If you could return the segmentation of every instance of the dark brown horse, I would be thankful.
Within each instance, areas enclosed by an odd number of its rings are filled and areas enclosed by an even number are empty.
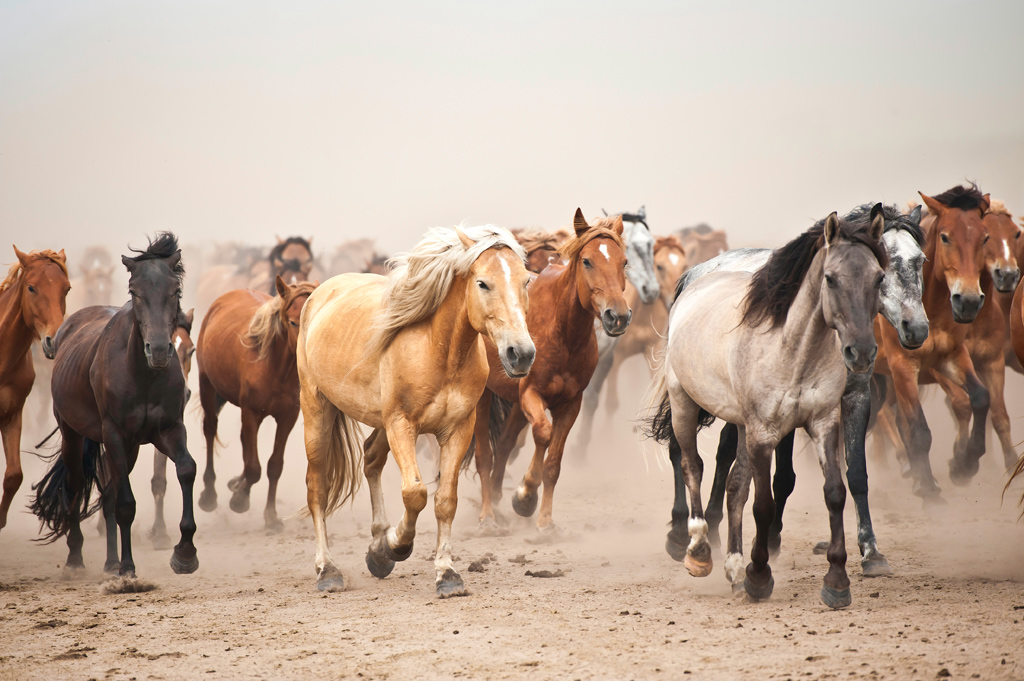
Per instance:
[[[187,387],[171,340],[176,329],[184,268],[175,235],[163,232],[135,257],[121,256],[129,275],[130,302],[121,307],[89,307],[69,316],[56,336],[52,389],[54,408],[62,438],[60,455],[35,489],[31,509],[51,531],[43,538],[52,541],[66,535],[69,549],[66,569],[83,569],[81,520],[98,509],[89,505],[92,482],[99,482],[104,516],[108,519],[106,571],[117,569],[122,576],[135,577],[131,533],[136,507],[129,476],[142,444],[152,443],[174,460],[183,498],[181,537],[169,563],[178,574],[194,572],[199,566],[193,539],[196,528],[192,508],[192,488],[197,467],[187,448],[185,427],[182,422]],[[121,550],[119,558],[111,516],[120,528]]]
[[[270,265],[270,286],[268,292],[271,296],[276,295],[275,280],[279,276],[289,285],[308,281],[309,277],[315,266],[314,257],[311,249],[312,237],[308,239],[300,237],[290,237],[286,239],[278,238],[278,242],[271,251],[268,258]]]
[[[250,290],[238,290],[227,293],[216,300],[204,319],[197,343],[200,401],[203,411],[203,427],[207,448],[207,463],[199,506],[206,511],[216,510],[217,496],[215,486],[214,453],[220,409],[228,402],[240,407],[242,412],[242,433],[243,474],[230,481],[228,487],[233,492],[230,508],[240,514],[248,510],[251,487],[261,478],[261,470],[257,449],[258,430],[265,416],[272,416],[277,424],[274,447],[267,465],[269,488],[264,516],[267,529],[279,530],[284,527],[276,512],[276,489],[282,471],[285,445],[299,414],[299,389],[296,362],[296,347],[301,310],[317,284],[306,282],[288,286],[279,275],[275,278],[276,297]]]
[[[64,250],[58,253],[48,250],[26,254],[14,247],[18,261],[0,285],[0,430],[6,457],[2,500],[0,504],[0,529],[5,527],[11,503],[23,480],[20,451],[23,406],[35,380],[35,373],[30,350],[33,340],[41,340],[46,357],[52,359],[54,352],[53,339],[64,317],[66,296],[70,288]]]
[[[630,324],[631,312],[624,297],[626,261],[622,215],[601,220],[591,227],[578,208],[574,220],[575,237],[564,244],[558,253],[568,264],[549,264],[530,285],[527,324],[536,348],[536,358],[526,378],[510,378],[504,371],[495,345],[486,343],[490,370],[487,387],[477,407],[476,434],[476,462],[482,489],[481,526],[491,527],[495,524],[492,498],[500,501],[502,482],[509,454],[526,422],[532,424],[535,451],[525,475],[511,502],[517,514],[529,518],[537,508],[537,490],[543,481],[543,499],[537,525],[541,531],[556,530],[552,516],[553,494],[559,475],[565,443],[581,407],[582,398],[599,358],[594,326],[595,317],[601,321],[605,334],[620,336]],[[489,440],[489,417],[493,393],[514,405],[501,433],[493,457]]]

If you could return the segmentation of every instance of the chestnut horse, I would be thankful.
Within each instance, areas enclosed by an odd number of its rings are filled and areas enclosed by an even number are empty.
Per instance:
[[[66,569],[83,569],[81,520],[97,510],[89,505],[92,482],[101,481],[101,499],[106,519],[114,516],[120,530],[121,554],[118,560],[115,533],[108,523],[106,570],[118,569],[121,576],[135,577],[131,531],[136,505],[129,478],[141,444],[153,443],[174,459],[183,497],[181,539],[170,560],[172,569],[179,574],[193,573],[199,566],[193,539],[196,529],[192,508],[192,487],[197,466],[188,451],[184,424],[185,382],[171,341],[180,312],[179,300],[184,272],[176,237],[166,231],[135,257],[121,256],[130,275],[129,286],[131,301],[121,308],[91,306],[69,316],[56,335],[52,390],[54,408],[62,438],[60,455],[35,489],[31,509],[51,531],[45,536],[50,542],[66,534],[69,551]]]
[[[880,348],[874,372],[892,376],[896,395],[898,427],[914,479],[914,492],[928,501],[940,501],[940,489],[933,476],[929,458],[932,439],[921,404],[918,385],[922,377],[929,378],[933,370],[966,391],[974,421],[971,433],[958,432],[950,465],[950,476],[955,484],[964,484],[977,472],[979,459],[985,450],[985,424],[990,401],[989,393],[976,373],[967,344],[970,325],[978,315],[985,300],[981,279],[985,263],[984,249],[989,237],[982,218],[989,206],[989,198],[974,187],[958,186],[934,197],[920,194],[931,214],[921,221],[926,232],[923,301],[930,324],[929,337],[920,348],[910,349],[901,345],[896,328],[877,320],[875,326]]]
[[[0,529],[5,527],[11,503],[23,480],[20,445],[22,426],[22,410],[35,380],[35,372],[30,350],[34,340],[41,340],[45,356],[51,360],[54,355],[54,339],[65,315],[65,300],[70,287],[64,250],[58,253],[51,250],[36,251],[26,254],[14,247],[18,262],[12,266],[6,278],[0,285],[0,428],[6,459],[2,499],[0,503]]]
[[[230,291],[216,300],[204,318],[197,342],[200,402],[203,412],[203,428],[207,449],[207,461],[199,507],[205,511],[214,511],[218,505],[215,484],[214,456],[220,410],[228,402],[240,407],[242,414],[242,442],[243,473],[229,482],[228,487],[233,493],[229,507],[238,514],[248,511],[251,487],[262,477],[257,448],[258,430],[264,418],[272,416],[277,424],[273,451],[267,465],[269,487],[264,516],[267,529],[278,531],[284,528],[276,510],[276,489],[282,472],[285,445],[299,414],[299,389],[295,355],[301,309],[317,285],[308,281],[289,286],[279,274],[275,279],[276,297],[250,290]]]
[[[537,229],[512,230],[517,240],[526,252],[526,268],[531,272],[538,274],[550,264],[558,261],[558,248],[570,236],[561,230],[553,232]]]
[[[412,553],[417,518],[429,496],[417,466],[415,446],[419,433],[434,433],[441,447],[439,485],[434,499],[438,530],[434,564],[436,593],[442,597],[466,594],[466,587],[452,563],[451,527],[456,509],[459,468],[473,435],[475,408],[487,383],[488,363],[482,335],[498,347],[506,373],[514,377],[528,373],[536,352],[525,321],[529,275],[524,266],[525,254],[509,231],[492,225],[460,229],[433,228],[410,253],[395,256],[387,278],[371,274],[343,274],[326,281],[311,295],[302,314],[296,352],[307,459],[308,506],[316,535],[317,589],[343,590],[345,581],[329,553],[325,517],[352,496],[357,485],[360,457],[370,489],[373,538],[365,559],[371,574],[382,579]],[[400,470],[405,514],[397,527],[390,526],[384,506],[380,475],[390,449]],[[374,429],[360,452],[358,421]]]
[[[567,264],[550,264],[530,285],[530,308],[526,319],[538,353],[531,373],[523,379],[502,372],[504,354],[492,344],[487,344],[487,358],[491,368],[486,387],[477,407],[475,460],[481,483],[480,525],[486,528],[495,528],[493,504],[501,499],[501,486],[509,454],[526,422],[532,424],[535,452],[522,481],[512,499],[512,507],[520,516],[531,517],[538,505],[537,489],[543,481],[543,499],[536,526],[542,531],[556,531],[552,515],[553,495],[567,438],[578,414],[585,390],[597,365],[598,347],[594,329],[595,317],[609,336],[620,336],[630,324],[631,312],[624,297],[626,259],[622,215],[603,219],[591,226],[577,208],[573,225],[576,236],[561,247],[559,254]],[[514,405],[504,424],[490,424],[492,394]],[[492,457],[489,429],[503,427]],[[550,409],[551,419],[544,412]]]

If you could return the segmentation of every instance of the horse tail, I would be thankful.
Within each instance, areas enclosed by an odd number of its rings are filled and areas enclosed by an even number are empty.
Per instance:
[[[321,392],[317,394],[317,410],[320,414],[318,439],[320,450],[318,457],[322,459],[323,470],[326,476],[327,496],[325,514],[329,515],[353,497],[359,488],[361,477],[359,468],[362,458],[362,438],[358,424],[329,401]]]
[[[59,424],[39,443],[36,445],[36,449],[42,448],[59,430]]]
[[[649,438],[666,445],[675,441],[675,435],[672,423],[672,413],[667,380],[668,362],[667,349],[657,363],[654,379],[647,401],[647,416],[642,419],[642,432]],[[701,407],[698,414],[697,432],[713,424],[716,417]]]
[[[1024,453],[1019,458],[1010,474],[1003,491],[1003,496],[1017,477],[1024,475]],[[1020,502],[1019,502],[1022,507],[1022,510],[1020,518],[1024,518],[1024,494],[1022,494]]]
[[[83,481],[82,489],[76,492],[72,487],[68,468],[62,456],[58,456],[40,482],[32,486],[35,496],[29,506],[30,511],[40,519],[41,525],[49,528],[49,532],[36,540],[46,543],[52,543],[69,532],[74,519],[83,520],[96,512],[101,506],[101,495],[93,505],[89,504],[94,483],[99,484],[98,469],[100,449],[98,442],[85,439],[82,453]]]

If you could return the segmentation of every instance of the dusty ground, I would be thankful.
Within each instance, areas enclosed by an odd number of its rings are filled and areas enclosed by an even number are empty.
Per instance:
[[[717,554],[715,571],[705,579],[692,578],[662,550],[671,501],[671,476],[652,448],[644,458],[625,415],[604,422],[587,461],[570,453],[556,496],[556,519],[571,537],[558,544],[535,544],[532,524],[517,521],[508,537],[476,537],[476,479],[464,477],[454,540],[458,566],[473,594],[463,599],[435,599],[431,561],[436,527],[429,507],[420,519],[415,554],[382,582],[369,576],[362,559],[369,540],[369,502],[365,493],[329,521],[334,553],[351,584],[347,593],[321,594],[314,587],[312,528],[307,519],[293,518],[279,536],[264,533],[262,515],[265,480],[254,489],[252,510],[242,517],[228,511],[226,481],[240,470],[236,412],[226,408],[222,432],[227,448],[218,456],[220,509],[211,515],[198,511],[200,571],[188,577],[171,573],[168,551],[153,551],[145,537],[153,514],[148,482],[151,455],[145,450],[133,477],[139,502],[135,555],[140,576],[159,585],[155,592],[101,596],[103,545],[90,521],[86,537],[87,578],[62,581],[65,544],[37,545],[35,520],[24,512],[26,489],[0,539],[0,679],[393,678],[679,679],[869,678],[874,679],[1024,679],[1024,524],[1017,523],[1019,491],[1000,504],[1001,476],[994,456],[987,457],[976,482],[965,489],[951,487],[945,477],[949,443],[946,411],[935,397],[928,411],[936,433],[933,461],[950,504],[939,512],[926,513],[896,472],[872,463],[873,506],[881,545],[897,576],[865,580],[851,556],[853,606],[840,612],[828,611],[817,598],[826,563],[809,550],[828,531],[819,473],[808,450],[798,455],[797,493],[789,508],[782,554],[773,561],[777,588],[769,602],[751,603],[732,598]],[[304,501],[304,459],[299,434],[293,434],[280,496],[281,509],[297,509]],[[397,472],[392,462],[384,471],[392,520],[400,515]],[[526,576],[526,570],[563,570],[564,576],[546,579]],[[848,502],[847,538],[854,554],[855,522]],[[43,464],[30,458],[26,480],[38,480]],[[468,572],[470,562],[493,554],[483,572]],[[179,497],[172,481],[168,512],[177,518]],[[623,404],[637,403],[642,389],[634,384]],[[191,445],[201,468],[204,452],[195,436]],[[701,447],[714,453],[710,434]],[[36,442],[30,430],[22,448]],[[521,476],[522,459],[510,468]],[[747,542],[754,528],[748,516]],[[522,553],[527,563],[510,562]]]

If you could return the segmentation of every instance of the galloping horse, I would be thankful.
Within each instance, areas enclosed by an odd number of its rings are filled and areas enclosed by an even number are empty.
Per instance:
[[[441,447],[439,486],[434,499],[438,531],[435,559],[436,593],[442,597],[466,594],[464,583],[451,562],[451,525],[456,510],[459,468],[473,435],[474,411],[487,382],[488,364],[482,334],[497,347],[506,373],[518,377],[528,373],[536,352],[525,321],[529,275],[524,266],[525,254],[509,231],[492,225],[462,229],[432,228],[411,253],[396,256],[387,278],[370,274],[343,274],[326,281],[309,297],[302,315],[296,352],[307,459],[308,506],[316,534],[317,587],[321,590],[344,589],[344,580],[328,551],[325,517],[355,492],[360,457],[357,421],[375,429],[364,444],[364,472],[370,488],[373,538],[365,559],[371,574],[382,579],[412,553],[416,519],[427,503],[427,489],[420,476],[414,449],[419,433],[434,433]],[[397,527],[391,527],[384,508],[380,475],[390,449],[400,469],[405,513]]]
[[[272,416],[277,424],[273,452],[267,464],[269,488],[264,516],[267,529],[278,531],[284,527],[276,512],[276,490],[283,467],[284,448],[299,413],[299,390],[295,356],[301,310],[317,284],[306,282],[288,286],[279,274],[275,280],[277,297],[250,290],[239,290],[226,293],[215,301],[204,319],[198,339],[199,396],[203,412],[203,429],[207,447],[207,461],[199,507],[205,511],[214,511],[218,505],[215,486],[214,453],[220,411],[227,402],[241,407],[243,474],[228,482],[233,494],[229,507],[237,513],[248,511],[251,487],[260,479],[261,473],[257,449],[258,430],[265,416]]]
[[[978,470],[978,461],[985,450],[985,425],[989,404],[989,393],[976,374],[966,342],[971,323],[978,315],[986,298],[981,286],[981,273],[985,263],[984,246],[990,237],[981,219],[989,206],[989,198],[974,187],[957,187],[933,197],[920,194],[930,213],[921,223],[926,230],[923,302],[931,327],[927,341],[918,349],[906,349],[899,341],[897,328],[876,322],[876,334],[880,340],[880,350],[874,371],[892,376],[896,394],[898,427],[914,478],[914,492],[928,501],[939,501],[940,490],[933,476],[929,458],[932,437],[921,406],[918,386],[920,378],[934,370],[967,392],[974,422],[970,436],[961,428],[955,441],[953,458],[950,462],[950,476],[955,484],[965,484]]]
[[[622,217],[606,218],[590,226],[578,208],[574,218],[575,237],[563,245],[558,253],[568,264],[550,264],[530,285],[531,305],[526,319],[538,353],[531,373],[522,379],[502,371],[504,354],[490,343],[486,349],[490,370],[487,387],[478,404],[476,422],[476,464],[481,483],[481,526],[495,526],[492,498],[501,500],[501,486],[509,454],[527,420],[533,427],[535,452],[524,477],[512,500],[513,509],[526,518],[536,511],[539,485],[544,484],[543,500],[536,526],[542,531],[555,530],[552,514],[553,493],[558,478],[566,440],[579,412],[585,390],[597,365],[598,349],[593,326],[597,318],[608,335],[619,336],[629,327],[631,312],[623,296],[626,260]],[[489,436],[492,393],[514,405],[502,429],[493,461]],[[544,412],[550,408],[551,421]]]
[[[12,266],[6,278],[0,285],[0,392],[0,428],[6,459],[2,499],[0,503],[0,529],[5,528],[10,505],[23,480],[20,445],[22,426],[22,410],[36,378],[30,350],[34,340],[40,340],[45,356],[51,360],[54,355],[54,338],[65,315],[65,300],[70,287],[64,251],[58,253],[51,250],[36,251],[26,254],[14,247],[18,262]]]
[[[30,508],[51,531],[44,537],[51,542],[66,534],[69,551],[66,569],[83,568],[81,520],[97,510],[89,505],[91,485],[102,478],[101,497],[105,518],[115,517],[120,530],[121,554],[118,561],[115,534],[108,525],[108,553],[105,568],[129,577],[136,575],[131,546],[131,531],[136,505],[129,478],[141,444],[152,443],[174,460],[183,498],[181,537],[169,563],[179,575],[194,572],[199,565],[193,540],[196,527],[192,510],[192,488],[197,467],[187,448],[185,428],[182,419],[187,389],[171,339],[176,328],[184,269],[175,236],[165,232],[135,257],[121,256],[129,275],[130,302],[121,308],[90,307],[70,315],[56,337],[52,390],[55,413],[62,438],[60,455],[35,489],[36,493]]]
[[[690,496],[689,543],[684,562],[691,575],[706,576],[713,566],[700,489],[703,467],[696,441],[697,430],[714,414],[739,427],[738,456],[729,477],[729,541],[725,573],[735,589],[744,588],[752,598],[769,597],[775,585],[769,564],[768,531],[775,512],[770,479],[772,452],[783,436],[801,426],[813,439],[825,477],[825,497],[832,533],[828,554],[830,565],[820,597],[831,608],[844,607],[851,602],[842,515],[846,493],[838,458],[841,401],[847,382],[847,371],[868,372],[877,349],[872,332],[887,256],[878,241],[885,227],[880,211],[868,226],[841,221],[835,213],[771,255],[767,263],[754,273],[717,271],[698,278],[681,290],[671,312],[667,353],[660,368],[654,398],[657,412],[650,420],[650,432],[670,447],[670,458],[677,459]],[[754,515],[756,532],[749,565],[743,576],[741,520],[752,473],[755,487]]]
[[[889,259],[880,293],[881,314],[896,329],[901,344],[908,348],[920,347],[928,336],[929,324],[921,301],[924,234],[920,228],[921,210],[917,208],[904,216],[896,206],[863,204],[843,217],[848,222],[871,222],[880,211],[885,223],[882,241]],[[848,372],[846,388],[842,400],[842,415],[849,488],[854,500],[858,523],[858,544],[861,554],[862,571],[865,576],[879,576],[893,574],[886,558],[878,549],[870,514],[865,448],[865,441],[870,419],[871,396],[870,373]],[[735,425],[726,424],[721,434],[716,460],[715,476],[705,513],[712,543],[717,544],[728,473],[736,457],[738,431]],[[795,485],[795,473],[793,469],[793,433],[782,439],[776,449],[776,472],[772,483],[776,506],[775,518],[769,529],[768,548],[775,553],[780,548],[785,504]],[[733,271],[756,271],[771,257],[771,250],[745,249],[726,253],[693,269],[679,285],[684,287],[707,272],[729,269]],[[683,562],[688,542],[686,488],[677,459],[672,459],[676,482],[671,532],[667,535],[666,550],[675,559]],[[826,551],[828,546],[819,544],[815,551]]]

